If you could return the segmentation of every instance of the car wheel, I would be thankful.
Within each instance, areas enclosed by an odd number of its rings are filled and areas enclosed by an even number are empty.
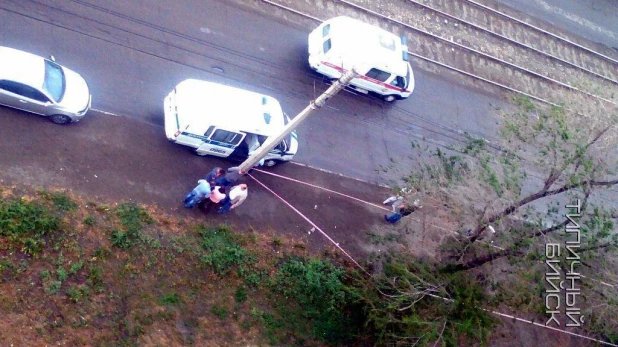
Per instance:
[[[392,102],[398,99],[397,98],[395,95],[385,95],[384,97],[383,95],[383,100],[387,102]]]
[[[71,122],[71,118],[65,115],[53,115],[49,117],[51,118],[50,119],[53,123],[61,125],[67,124]]]

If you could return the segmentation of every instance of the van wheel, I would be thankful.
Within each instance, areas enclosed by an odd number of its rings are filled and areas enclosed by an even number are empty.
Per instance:
[[[388,102],[392,102],[398,99],[397,98],[395,95],[386,95],[382,97],[384,101]]]
[[[274,159],[269,159],[271,160],[267,160],[264,162],[264,166],[268,167],[272,167],[280,163],[281,163],[281,161]]]
[[[208,154],[204,153],[201,153],[196,150],[198,149],[190,149],[191,152],[197,156],[205,156]]]
[[[61,125],[67,124],[71,122],[71,118],[65,115],[53,115],[49,117],[51,118],[50,119],[53,123]]]

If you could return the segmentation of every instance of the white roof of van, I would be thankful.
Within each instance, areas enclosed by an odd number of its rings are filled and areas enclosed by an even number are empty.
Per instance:
[[[330,33],[333,47],[340,46],[335,49],[345,52],[349,52],[349,56],[357,58],[357,64],[369,64],[373,66],[398,75],[406,76],[409,62],[404,60],[402,55],[404,47],[401,42],[401,38],[394,34],[378,27],[349,17],[341,16],[326,21],[325,24],[331,24]]]
[[[268,136],[278,134],[285,125],[283,112],[279,102],[273,97],[233,87],[206,81],[191,79],[187,79],[178,84],[176,88],[176,101],[179,117],[182,123],[190,126],[191,130],[204,132],[212,125],[234,131],[239,131]]]

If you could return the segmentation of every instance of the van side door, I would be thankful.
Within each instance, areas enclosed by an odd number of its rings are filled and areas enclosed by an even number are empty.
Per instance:
[[[221,157],[228,157],[241,142],[245,138],[245,133],[231,131],[224,129],[211,126],[204,135],[206,140],[201,144],[197,150],[198,155],[213,155]]]
[[[382,95],[389,93],[389,88],[385,86],[385,82],[391,78],[391,73],[376,68],[372,68],[359,78],[353,80],[358,84],[358,86],[364,89],[375,92]]]

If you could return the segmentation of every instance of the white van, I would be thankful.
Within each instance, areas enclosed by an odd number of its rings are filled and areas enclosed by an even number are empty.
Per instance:
[[[361,76],[351,81],[350,87],[357,91],[365,94],[374,93],[378,95],[388,102],[409,97],[414,89],[414,79],[413,72],[408,60],[407,45],[405,37],[399,37],[394,34],[372,25],[347,17],[342,16],[333,18],[324,22],[310,33],[308,41],[309,51],[309,65],[316,71],[332,79],[338,79],[346,71],[354,67]]]
[[[289,121],[277,100],[269,96],[215,83],[192,79],[180,82],[176,87],[164,100],[166,138],[173,142],[195,148],[197,155],[211,155],[243,161],[270,136],[276,136]],[[264,165],[271,166],[281,162],[290,161],[297,152],[298,144],[296,132],[293,132],[264,157]]]

